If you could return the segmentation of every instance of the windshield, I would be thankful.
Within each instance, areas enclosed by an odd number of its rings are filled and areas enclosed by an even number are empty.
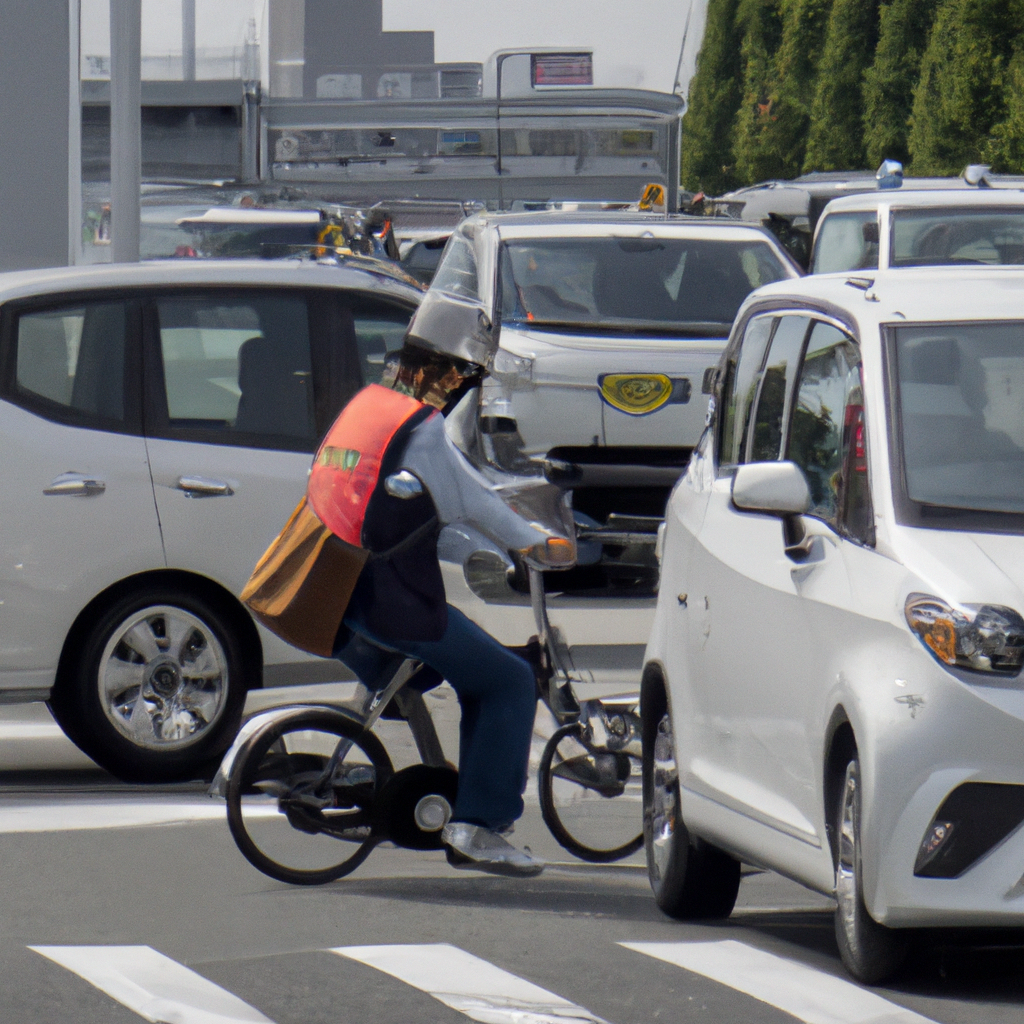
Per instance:
[[[1024,207],[974,209],[951,207],[942,209],[912,210],[895,210],[892,221],[891,265],[895,267],[950,264],[1024,264]]]
[[[877,211],[871,210],[846,213],[827,214],[822,220],[815,243],[811,273],[829,273],[878,268]]]
[[[894,329],[907,497],[916,502],[956,509],[1024,514],[1024,362],[1024,322],[995,322],[987,324],[910,326]]]
[[[566,329],[661,330],[670,327],[725,337],[740,305],[752,289],[785,277],[784,264],[767,243],[700,239],[590,237],[566,239],[523,240],[506,243],[502,251],[502,319],[504,323],[530,323]]]

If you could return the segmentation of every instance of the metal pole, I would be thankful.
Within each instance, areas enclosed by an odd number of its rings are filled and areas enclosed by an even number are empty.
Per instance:
[[[81,156],[81,109],[80,0],[69,0],[69,97],[68,120],[69,141],[68,152],[68,265],[74,265],[79,262],[82,248],[82,179]]]
[[[116,262],[133,262],[139,260],[140,244],[141,130],[141,0],[110,0],[111,44],[111,237],[112,260]]]
[[[182,0],[181,6],[182,10],[182,79],[186,81],[194,81],[196,77],[196,41],[195,18],[195,0]]]

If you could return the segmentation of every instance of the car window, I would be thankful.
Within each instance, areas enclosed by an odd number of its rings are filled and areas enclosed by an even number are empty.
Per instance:
[[[848,523],[854,535],[863,539],[869,526],[866,453],[860,354],[858,346],[843,332],[830,324],[817,322],[812,329],[801,368],[793,408],[786,457],[802,468],[811,492],[810,514],[838,527],[841,521]]]
[[[790,400],[809,319],[803,316],[788,315],[780,318],[776,328],[760,382],[751,440],[750,461],[775,461],[780,459],[789,415]]]
[[[462,232],[457,232],[450,237],[431,285],[433,289],[473,299],[479,299],[476,257],[472,243]]]
[[[879,248],[877,226],[877,210],[843,213],[831,213],[823,217],[815,243],[811,273],[829,273],[878,268]]]
[[[371,306],[364,304],[353,308],[354,329],[358,351],[362,385],[380,383],[384,368],[385,354],[401,348],[405,332],[411,317],[411,311],[387,306]]]
[[[726,337],[740,305],[752,289],[787,276],[782,261],[767,243],[701,238],[606,237],[581,237],[514,240],[502,246],[502,321],[510,324],[526,322],[558,328],[596,327],[611,330],[657,328],[668,326],[688,327],[704,335]]]
[[[124,387],[126,310],[123,301],[98,301],[23,313],[17,319],[14,336],[15,352],[15,396],[58,418],[101,424],[120,424],[125,420],[125,392]]]
[[[749,419],[760,373],[768,344],[776,319],[770,316],[754,317],[747,325],[738,353],[729,360],[726,369],[726,379],[723,391],[723,409],[719,465],[732,465],[743,461],[745,441],[749,428]]]
[[[305,297],[265,294],[245,296],[202,295],[158,298],[156,304],[169,430],[199,432],[204,439],[236,444],[251,443],[274,447],[274,441],[315,441],[314,402],[307,303]]]
[[[1024,264],[1024,209],[972,209],[949,207],[944,209],[895,210],[892,219],[891,266],[906,266],[982,263],[987,264]]]

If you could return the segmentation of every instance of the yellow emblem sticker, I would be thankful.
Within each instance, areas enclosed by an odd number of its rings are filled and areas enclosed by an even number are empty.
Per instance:
[[[612,406],[630,415],[639,416],[654,412],[666,403],[672,395],[673,383],[669,377],[663,374],[609,374],[601,377],[599,381],[602,398]]]

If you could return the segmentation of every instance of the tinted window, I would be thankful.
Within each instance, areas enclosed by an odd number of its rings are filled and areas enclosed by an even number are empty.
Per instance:
[[[848,522],[855,536],[863,538],[869,525],[866,454],[859,348],[849,337],[831,325],[816,322],[808,341],[793,407],[787,453],[787,457],[801,467],[807,479],[811,494],[810,514],[837,526],[841,518]],[[839,515],[845,505],[845,515]]]
[[[17,393],[26,398],[52,404],[54,413],[59,415],[62,410],[79,414],[76,418],[119,423],[125,420],[124,382],[126,314],[122,302],[94,302],[44,311],[23,313],[18,317],[15,336],[16,352],[15,384]]]
[[[808,325],[808,318],[800,316],[783,316],[777,325],[761,380],[754,422],[750,461],[775,461],[780,459],[788,420],[789,405],[804,339]]]
[[[826,273],[878,268],[878,242],[877,211],[871,211],[829,214],[823,218],[815,242],[812,273]]]
[[[257,435],[265,442],[278,438],[315,440],[315,433],[310,340],[306,299],[299,297],[270,295],[243,297],[196,296],[165,298],[156,300],[169,425],[170,429],[218,432],[225,443],[245,443],[244,438],[231,439],[231,435]]]
[[[662,325],[691,326],[705,334],[725,337],[740,305],[753,288],[785,277],[784,265],[766,242],[745,243],[710,239],[588,237],[513,241],[503,246],[501,271],[503,288],[502,318],[505,323],[528,322],[558,326],[602,326],[634,329]]]
[[[747,325],[738,355],[729,361],[723,397],[723,415],[719,463],[727,465],[743,462],[745,440],[749,428],[750,416],[760,372],[775,318],[765,316],[753,319]]]
[[[996,264],[1024,264],[1024,209],[966,209],[953,207],[941,210],[898,210],[893,212],[891,266],[904,266],[973,263]]]
[[[364,305],[355,307],[353,311],[355,337],[358,350],[361,379],[361,384],[380,383],[384,367],[385,354],[400,349],[412,312],[384,306],[376,307]]]
[[[906,490],[911,500],[929,505],[993,512],[1024,513],[1024,328],[1024,323],[994,323],[966,325],[948,324],[897,328],[895,334]]]

